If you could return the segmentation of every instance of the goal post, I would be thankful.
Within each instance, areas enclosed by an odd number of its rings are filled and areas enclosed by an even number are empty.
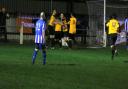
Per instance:
[[[103,32],[103,47],[106,47],[107,43],[107,42],[106,39],[107,41],[106,29],[105,31],[106,23],[105,25],[106,21],[106,0],[104,0],[104,19]]]
[[[92,1],[87,1],[88,10],[89,18],[89,28],[87,32],[88,38],[88,45],[94,47],[105,47],[106,45],[106,36],[105,29],[105,25],[106,17],[105,19],[106,13],[106,1],[104,0],[105,1],[101,0],[98,1],[96,0]]]

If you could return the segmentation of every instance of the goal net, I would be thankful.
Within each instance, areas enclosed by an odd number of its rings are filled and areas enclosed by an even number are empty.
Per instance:
[[[113,2],[106,2],[106,0],[95,0],[91,1],[87,1],[88,10],[89,18],[89,27],[87,32],[88,38],[87,42],[89,46],[98,47],[105,47],[107,43],[107,38],[105,32],[105,24],[108,20],[109,18],[112,14],[116,14],[121,26],[122,26],[122,25],[124,22],[125,17],[127,16],[128,10],[128,6],[124,4],[126,2],[120,2],[122,3],[118,2],[119,3]],[[123,27],[122,29],[124,29]]]

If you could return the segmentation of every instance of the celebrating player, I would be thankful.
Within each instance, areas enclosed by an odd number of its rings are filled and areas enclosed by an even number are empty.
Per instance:
[[[55,37],[55,32],[54,28],[55,24],[54,24],[56,17],[55,19],[56,11],[57,10],[53,10],[53,12],[51,16],[48,24],[48,28],[50,37],[50,44],[52,49],[54,49],[55,43],[54,39]]]
[[[66,18],[62,12],[60,16],[62,22],[62,26],[63,36],[66,37],[67,37],[68,33],[68,30]]]
[[[76,28],[76,23],[77,21],[73,14],[71,14],[70,21],[69,22],[70,26],[69,31],[69,37],[72,41],[77,42],[75,40]],[[72,43],[71,41],[70,47],[72,47]]]
[[[45,66],[46,62],[46,56],[45,43],[45,36],[46,24],[44,20],[45,16],[45,14],[46,13],[42,12],[41,11],[40,18],[36,23],[35,36],[35,48],[34,53],[32,59],[32,64],[36,63],[35,62],[36,57],[38,52],[38,50],[42,50],[43,59],[43,63]]]
[[[112,61],[114,57],[114,56],[117,52],[116,43],[115,45],[117,38],[117,36],[119,28],[119,23],[117,19],[116,20],[116,15],[113,15],[109,21],[108,21],[106,26],[108,27],[108,35],[110,38],[110,43],[112,50]]]
[[[69,38],[68,37],[68,28],[67,24],[68,24],[66,20],[66,18],[62,12],[60,15],[62,23],[62,46],[68,47]]]
[[[55,37],[56,43],[58,43],[61,48],[61,43],[62,33],[61,29],[62,31],[61,27],[62,29],[62,22],[59,16],[57,16],[55,22]]]

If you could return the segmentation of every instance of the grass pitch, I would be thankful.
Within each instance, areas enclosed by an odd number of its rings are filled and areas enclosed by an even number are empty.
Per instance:
[[[0,44],[0,89],[127,89],[128,87],[128,51],[127,51],[122,47],[119,48],[119,54],[112,62],[111,57],[111,55],[110,48],[92,49],[87,48],[85,49],[75,49],[71,50],[67,49],[58,49],[52,50],[48,49],[47,52],[47,63],[45,66],[41,64],[42,62],[42,57],[41,52],[39,52],[36,61],[34,65],[32,65],[31,60],[33,52],[34,46],[28,45],[24,45],[4,44]]]

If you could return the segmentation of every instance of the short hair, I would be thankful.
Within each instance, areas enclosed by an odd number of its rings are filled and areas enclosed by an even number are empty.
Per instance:
[[[45,18],[45,13],[43,12],[40,13],[40,18],[46,19]]]

